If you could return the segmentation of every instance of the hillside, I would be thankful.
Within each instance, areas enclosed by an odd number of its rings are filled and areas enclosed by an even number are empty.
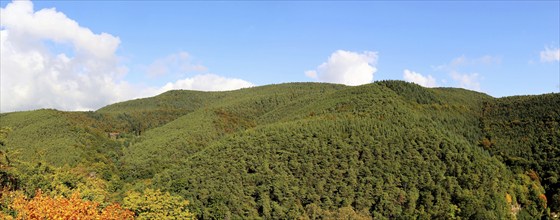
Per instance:
[[[21,189],[32,195],[37,187],[57,195],[62,189],[82,191],[101,202],[120,202],[133,191],[142,191],[148,188],[162,190],[190,201],[189,209],[200,219],[248,218],[277,219],[364,218],[387,219],[402,218],[442,219],[463,218],[486,219],[514,219],[539,218],[560,211],[560,196],[558,178],[560,167],[560,94],[511,97],[497,99],[481,93],[455,88],[426,88],[400,81],[382,81],[357,87],[319,83],[294,83],[264,86],[225,92],[170,91],[154,97],[113,104],[92,112],[65,112],[46,110],[1,114],[3,167],[2,184],[14,190]]]

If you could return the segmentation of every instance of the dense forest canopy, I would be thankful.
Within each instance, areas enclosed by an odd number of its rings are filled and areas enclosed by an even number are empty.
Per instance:
[[[50,202],[49,198],[81,199],[83,204],[95,203],[99,209],[87,212],[145,219],[164,217],[214,219],[331,219],[408,219],[412,218],[433,219],[528,219],[553,218],[560,210],[560,94],[495,98],[481,93],[455,88],[427,88],[400,81],[382,81],[355,87],[322,83],[293,83],[264,86],[225,92],[169,91],[158,96],[113,104],[92,112],[65,112],[54,110],[41,110],[0,114],[0,180],[3,189],[0,208],[4,217],[20,217],[28,212],[31,201]]]

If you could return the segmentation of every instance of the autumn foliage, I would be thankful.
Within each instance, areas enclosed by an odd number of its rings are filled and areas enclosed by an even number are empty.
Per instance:
[[[541,201],[541,205],[546,208],[547,206],[547,198],[545,194],[541,194],[538,196],[540,203]]]
[[[39,190],[32,199],[28,199],[21,193],[16,193],[12,194],[13,199],[9,207],[10,211],[15,213],[15,219],[82,219],[87,220],[92,219],[134,219],[134,213],[121,207],[119,204],[113,204],[103,208],[101,208],[99,203],[81,199],[79,193],[75,192],[69,198],[59,197],[50,197],[45,195]],[[2,213],[1,217],[10,219],[14,217]]]

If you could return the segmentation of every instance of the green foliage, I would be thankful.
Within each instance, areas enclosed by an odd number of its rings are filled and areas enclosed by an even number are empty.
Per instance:
[[[560,213],[560,201],[546,198],[558,198],[560,194],[560,154],[560,94],[547,94],[538,96],[526,96],[508,97],[485,103],[481,126],[486,139],[490,141],[489,151],[500,158],[518,174],[530,174],[531,178],[543,185],[546,192],[545,197],[551,210]]]
[[[560,199],[558,192],[560,103],[558,94],[495,99],[484,94],[461,89],[443,88],[428,89],[401,81],[383,81],[371,84],[353,87],[320,83],[292,83],[221,92],[171,91],[155,97],[128,101],[108,106],[94,112],[63,112],[48,110],[0,114],[1,125],[11,129],[0,132],[4,180],[16,180],[17,187],[31,194],[39,187],[46,192],[66,194],[78,190],[91,201],[122,201],[140,217],[155,218],[172,213],[206,219],[480,219],[541,218],[556,210]],[[191,201],[187,209],[185,198]]]
[[[441,104],[441,100],[437,98],[433,91],[425,89],[425,88],[415,84],[411,84],[406,82],[400,81],[388,80],[390,81],[381,81],[376,84],[387,87],[392,90],[403,98],[409,101],[415,102],[419,104]]]
[[[39,162],[60,167],[66,164],[73,166],[98,162],[113,163],[109,160],[116,160],[116,154],[118,154],[118,143],[107,139],[107,134],[103,132],[81,124],[80,121],[73,120],[71,116],[77,114],[69,112],[61,112],[53,110],[39,110],[35,111],[10,113],[0,115],[0,124],[6,127],[10,127],[12,131],[5,138],[4,145],[2,150],[11,151],[17,151],[17,154],[13,154],[11,159],[20,159],[31,162],[37,163]]]
[[[123,207],[133,211],[138,219],[195,219],[188,209],[189,202],[178,196],[174,196],[167,192],[163,193],[159,190],[145,189],[142,193],[134,192],[129,192],[127,196],[124,198]]]
[[[11,152],[7,150],[5,146],[7,137],[11,130],[9,127],[0,127],[0,189],[5,190],[15,190],[19,187],[19,183],[13,168],[12,166],[12,162],[11,158],[12,156]],[[2,193],[0,193],[1,198]]]
[[[314,204],[326,210],[335,210],[349,205],[358,210],[367,210],[373,215],[401,218],[412,217],[435,218],[451,218],[455,215],[470,218],[488,210],[501,219],[509,216],[505,200],[506,189],[514,184],[505,167],[496,160],[489,157],[483,150],[469,146],[467,142],[455,136],[430,129],[426,132],[419,130],[408,133],[404,129],[386,124],[376,125],[364,118],[357,119],[340,121],[309,120],[256,129],[228,138],[196,154],[182,165],[183,169],[170,170],[155,177],[155,185],[169,190],[181,190],[185,197],[192,198],[195,209],[200,210],[202,218],[229,216],[236,218],[262,216],[266,218],[292,219],[305,214],[305,207]],[[383,136],[391,133],[402,134],[398,136]],[[228,209],[216,209],[224,204]],[[234,207],[225,204],[239,204]],[[495,176],[504,176],[501,180]]]

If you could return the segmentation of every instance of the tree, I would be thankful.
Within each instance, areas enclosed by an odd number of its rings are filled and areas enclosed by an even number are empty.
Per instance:
[[[155,190],[147,188],[142,193],[136,192],[129,192],[127,196],[124,199],[124,207],[134,211],[138,219],[194,219],[194,215],[188,210],[189,201],[186,200],[179,196],[173,196],[168,192],[162,193],[159,189]]]
[[[134,219],[134,213],[128,210],[124,209],[117,203],[108,206],[104,208],[100,208],[99,203],[81,199],[80,195],[77,191],[71,195],[70,198],[58,197],[51,197],[43,195],[39,189],[32,199],[27,199],[21,191],[17,191],[10,194],[12,200],[6,213],[3,212],[0,216],[5,219],[90,219],[112,219],[116,220],[125,219]]]

